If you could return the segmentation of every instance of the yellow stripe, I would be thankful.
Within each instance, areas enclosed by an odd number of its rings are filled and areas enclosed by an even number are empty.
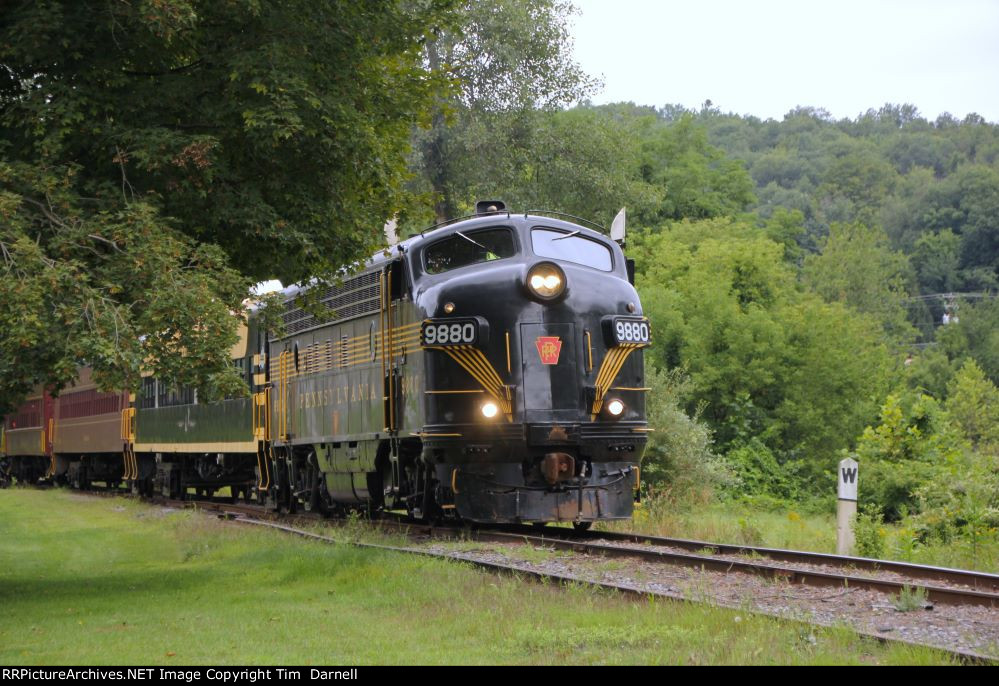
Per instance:
[[[510,341],[510,334],[508,330],[505,334],[506,355],[507,361],[507,366],[508,374],[512,373],[511,364]]]
[[[469,361],[469,365],[474,367],[480,373],[480,382],[495,396],[500,397],[501,393],[502,383],[498,382],[496,376],[488,362],[484,357],[480,358],[466,350],[463,352],[465,359]]]
[[[471,370],[475,370],[475,375],[482,385],[494,392],[497,385],[490,379],[487,371],[482,367],[480,362],[459,346],[454,351],[454,355],[461,359],[465,368]]]
[[[478,382],[492,394],[493,392],[489,383],[485,381],[478,369],[470,365],[466,358],[462,355],[460,349],[444,348],[445,352],[451,357]]]
[[[489,374],[494,381],[497,387],[503,387],[502,379],[480,349],[476,348],[472,348],[470,353],[479,360],[480,364],[487,369]]]
[[[461,346],[457,346],[455,350],[450,347],[438,348],[443,350],[450,356],[482,385],[485,390],[498,402],[504,413],[509,417],[511,413],[511,407],[509,401],[505,398],[501,392],[501,384],[498,386],[489,382],[481,376],[477,367],[471,366],[466,358],[460,356],[464,351],[460,350]]]
[[[79,421],[75,419],[58,419],[56,426],[61,430],[70,429],[83,426],[95,424],[103,424],[115,421],[120,421],[120,411],[105,414],[103,419],[93,419],[89,421]]]
[[[425,394],[473,394],[482,393],[485,391],[482,389],[474,389],[470,390],[429,390],[425,391]]]
[[[475,363],[482,373],[490,382],[493,385],[497,388],[502,387],[502,380],[479,348],[474,348],[470,346],[459,346],[466,356]]]
[[[136,443],[133,448],[135,452],[165,452],[174,453],[197,452],[223,452],[255,453],[257,448],[256,441],[246,441],[244,442],[214,442],[192,443]]]
[[[595,384],[599,390],[605,386],[605,381],[610,369],[615,363],[617,358],[622,352],[620,348],[613,348],[608,353],[603,360]]]
[[[623,344],[610,350],[602,362],[595,385],[596,389],[596,396],[590,413],[594,416],[600,412],[604,398],[611,384],[617,376],[631,352],[640,347],[645,347],[638,344]]]

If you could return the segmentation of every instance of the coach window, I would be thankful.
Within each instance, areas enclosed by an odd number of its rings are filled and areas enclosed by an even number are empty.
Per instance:
[[[531,233],[533,250],[536,255],[575,263],[605,271],[611,271],[613,267],[611,249],[603,243],[571,232],[544,228],[534,228]]]
[[[512,232],[505,228],[492,228],[467,232],[456,232],[450,236],[429,246],[424,252],[424,261],[426,272],[430,274],[437,274],[464,266],[497,260],[514,256],[517,252]]]
[[[142,379],[142,392],[139,401],[139,409],[148,409],[157,407],[156,396],[156,381],[154,377],[149,376]]]

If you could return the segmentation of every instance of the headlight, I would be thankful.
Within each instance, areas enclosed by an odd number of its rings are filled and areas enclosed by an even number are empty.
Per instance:
[[[481,407],[481,411],[484,417],[488,418],[492,418],[496,416],[498,412],[498,407],[495,403],[491,402],[485,402]]]
[[[557,265],[547,262],[535,264],[529,271],[527,277],[527,285],[532,294],[542,300],[552,300],[558,298],[565,291],[566,280],[564,272]]]
[[[606,409],[609,414],[614,417],[619,417],[623,413],[625,406],[621,400],[617,399],[612,399],[606,405]]]

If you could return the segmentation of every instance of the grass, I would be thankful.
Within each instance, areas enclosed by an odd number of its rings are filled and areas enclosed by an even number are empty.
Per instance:
[[[633,521],[613,524],[608,528],[678,538],[756,546],[786,548],[831,553],[836,553],[836,520],[834,514],[804,514],[794,510],[772,511],[738,503],[717,501],[692,508],[676,508],[665,498],[658,498],[637,509]],[[902,524],[881,524],[877,533],[883,542],[884,558],[916,563],[978,570],[995,573],[999,571],[999,540],[994,535],[975,542],[959,539],[947,542],[921,541],[916,531]]]
[[[926,609],[928,604],[926,589],[918,587],[915,588],[905,585],[895,598],[893,604],[896,610],[900,612],[909,612]]]
[[[633,521],[613,524],[614,528],[656,535],[713,542],[834,552],[836,543],[835,517],[831,515],[804,515],[793,511],[774,512],[733,503],[716,502],[691,508],[675,508],[666,498],[658,498],[636,509]]]
[[[467,565],[395,553],[309,542],[275,532],[227,524],[201,512],[164,510],[125,499],[88,498],[63,491],[0,490],[0,664],[684,664],[840,664],[855,663],[934,664],[948,659],[929,649],[879,645],[842,628],[824,629],[732,611],[654,599],[642,603],[582,586],[566,588],[525,582],[476,570]]]

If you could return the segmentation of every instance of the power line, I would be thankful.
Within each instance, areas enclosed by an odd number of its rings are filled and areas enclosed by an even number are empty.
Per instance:
[[[936,299],[940,299],[948,302],[959,299],[977,299],[994,298],[999,297],[999,294],[987,292],[948,292],[944,293],[936,293],[904,298],[908,301],[926,301]]]

